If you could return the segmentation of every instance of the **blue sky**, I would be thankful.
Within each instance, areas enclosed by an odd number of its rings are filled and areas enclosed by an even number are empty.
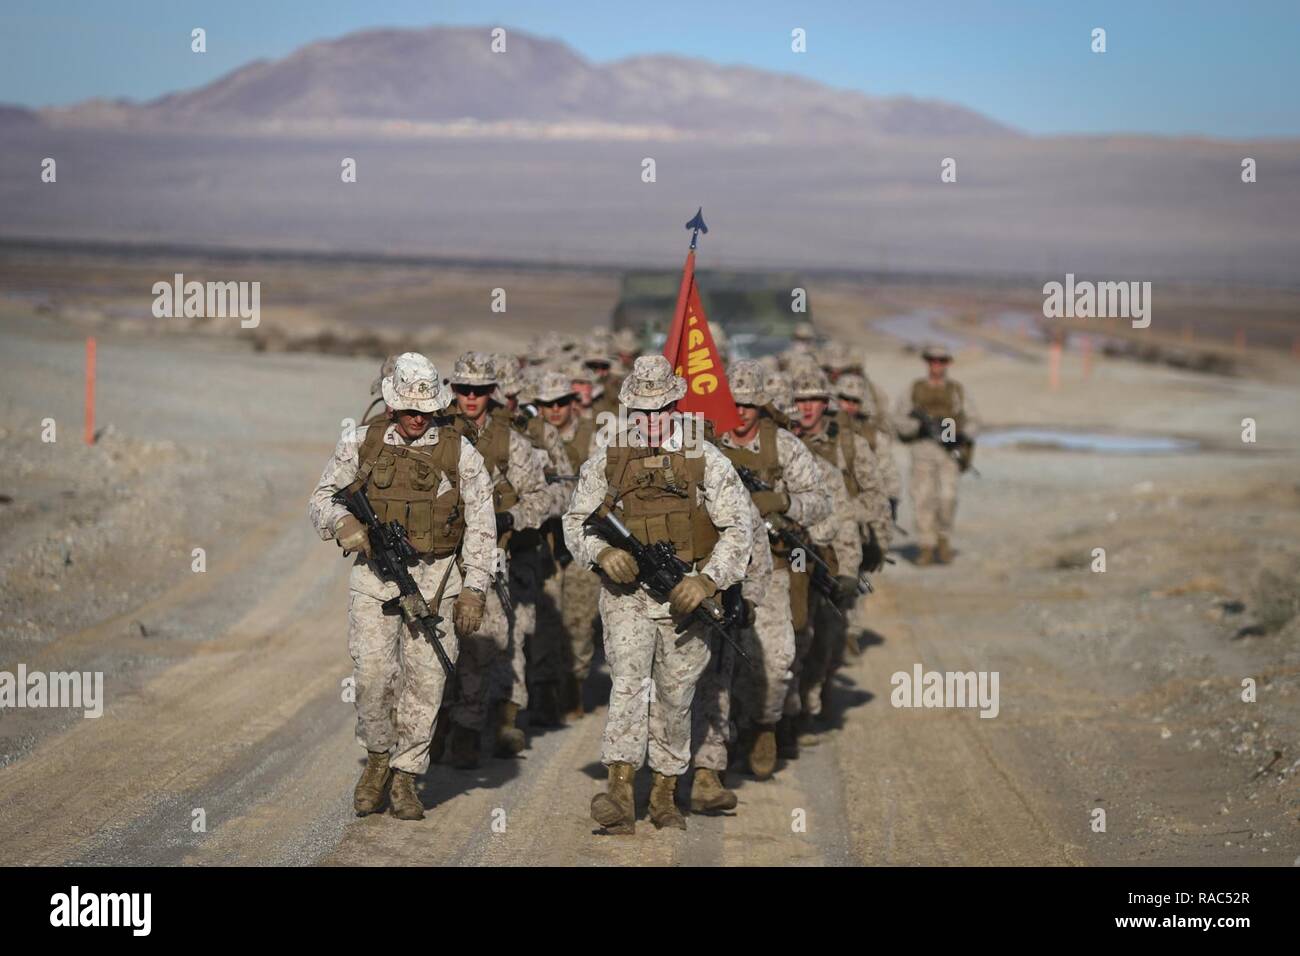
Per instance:
[[[562,40],[591,61],[605,61],[642,53],[673,53],[788,72],[877,95],[903,94],[954,101],[1034,134],[1128,132],[1245,137],[1300,137],[1300,0],[1087,0],[927,0],[779,3],[756,0],[549,2],[542,0],[465,3],[404,0],[279,0],[204,2],[181,0],[4,0],[0,13],[0,101],[33,106],[63,104],[94,96],[144,99],[207,82],[253,59],[281,57],[307,42],[375,26],[502,25]],[[189,30],[196,25],[208,30],[208,53],[198,56],[189,51]],[[808,53],[790,52],[790,31],[797,26],[807,30]],[[1094,27],[1106,28],[1108,52],[1092,54],[1089,35]]]

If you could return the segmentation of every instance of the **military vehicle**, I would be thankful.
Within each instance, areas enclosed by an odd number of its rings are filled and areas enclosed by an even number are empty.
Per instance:
[[[797,323],[812,320],[810,303],[805,296],[803,313],[792,311],[794,289],[807,289],[800,277],[793,273],[749,273],[707,270],[697,270],[696,280],[705,314],[713,330],[721,328],[725,334],[726,349],[731,359],[754,358],[785,351]],[[614,330],[631,329],[640,337],[643,350],[652,352],[661,350],[673,317],[681,276],[677,271],[636,271],[623,274],[620,298],[612,313],[611,325]]]

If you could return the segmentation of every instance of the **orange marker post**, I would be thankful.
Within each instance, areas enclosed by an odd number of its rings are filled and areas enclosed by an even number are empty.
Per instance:
[[[1051,343],[1049,354],[1049,366],[1050,388],[1053,392],[1059,390],[1060,384],[1060,372],[1062,352],[1062,343],[1058,340]]]
[[[1092,342],[1090,336],[1084,334],[1081,339],[1083,370],[1083,377],[1085,380],[1089,378],[1091,373],[1092,359]]]
[[[95,429],[94,424],[95,397],[96,353],[96,341],[94,337],[88,337],[86,343],[86,373],[85,396],[85,431],[84,440],[87,445],[94,444]]]

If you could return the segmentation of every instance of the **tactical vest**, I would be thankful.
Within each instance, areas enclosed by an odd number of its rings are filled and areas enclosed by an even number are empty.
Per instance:
[[[758,421],[758,451],[747,448],[718,445],[735,467],[744,466],[753,471],[768,484],[774,488],[783,475],[783,468],[780,461],[777,435],[778,425],[773,419],[764,417]],[[788,565],[790,548],[783,540],[771,541],[771,550],[774,561],[783,566]]]
[[[579,418],[576,427],[573,438],[564,442],[564,448],[569,459],[573,470],[576,474],[586,460],[595,428],[593,419]]]
[[[621,502],[621,521],[643,545],[668,540],[680,559],[691,564],[707,560],[720,536],[704,506],[698,503],[698,490],[704,479],[705,455],[689,457],[680,452],[621,446],[608,448],[605,471],[608,490],[604,505],[611,510]]]
[[[939,422],[947,418],[953,419],[959,432],[965,430],[964,393],[960,383],[947,379],[941,386],[934,386],[926,379],[919,379],[914,382],[911,392],[912,404]]]
[[[774,488],[783,475],[783,469],[780,461],[777,440],[777,424],[770,418],[760,418],[758,424],[758,450],[754,451],[751,447],[743,447],[727,445],[719,445],[720,449],[734,465],[747,467]]]
[[[357,477],[349,487],[354,490],[363,486],[380,522],[397,521],[404,527],[413,548],[422,555],[440,558],[454,554],[461,544],[465,525],[459,488],[460,435],[451,427],[438,427],[438,443],[427,446],[390,445],[383,441],[388,426],[378,424],[368,427],[360,448]],[[437,491],[445,477],[450,487],[440,495]]]
[[[850,415],[841,410],[838,414],[837,420],[842,428],[846,428],[860,435],[866,439],[873,452],[877,450],[878,436],[879,432],[868,416],[860,413]]]
[[[480,432],[467,419],[463,419],[469,427],[470,433],[466,435],[484,460],[489,478],[493,481],[494,510],[499,513],[507,511],[519,502],[519,495],[508,477],[508,471],[511,429],[509,415],[505,409],[494,409]],[[495,418],[497,427],[486,427]],[[506,412],[504,416],[498,412]]]
[[[850,428],[842,427],[838,421],[831,420],[822,434],[818,436],[804,436],[802,440],[812,451],[840,469],[843,475],[850,498],[856,498],[862,491],[856,477],[855,470],[856,451],[853,432]],[[832,440],[813,440],[824,436]],[[837,445],[840,450],[840,455],[835,454]],[[839,463],[842,456],[843,466]]]

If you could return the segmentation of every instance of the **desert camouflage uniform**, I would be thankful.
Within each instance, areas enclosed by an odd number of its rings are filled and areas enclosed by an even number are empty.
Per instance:
[[[559,644],[558,651],[565,667],[581,688],[589,676],[595,651],[595,629],[598,623],[600,586],[599,576],[589,566],[575,560],[562,568],[556,563],[552,576],[546,580],[546,592],[559,615],[555,636]],[[585,447],[573,446],[580,432],[586,434],[586,428],[576,414],[559,434],[568,448],[567,459],[578,462],[578,467],[594,453],[599,432],[593,428]],[[571,493],[575,485],[568,482],[564,487]],[[568,510],[570,496],[565,496],[564,510]]]
[[[700,676],[692,706],[692,767],[716,770],[720,775],[726,771],[728,760],[728,745],[733,741],[731,704],[737,664],[735,652],[729,643],[720,638],[714,638],[714,660]],[[751,526],[754,530],[749,563],[742,585],[742,597],[756,605],[770,586],[773,570],[772,552],[766,534],[761,533],[762,517],[751,501]],[[764,669],[769,665],[767,655],[752,627],[742,629],[736,637],[757,666]],[[793,635],[791,631],[784,675],[788,679],[789,658],[793,658]],[[749,686],[767,685],[762,678],[750,678]],[[741,662],[741,672],[753,669]],[[781,689],[783,701],[786,684],[783,679]]]
[[[757,656],[749,646],[745,649],[763,666],[758,670],[746,667],[739,672],[735,689],[747,723],[774,724],[780,719],[789,688],[796,647],[791,610],[789,562],[782,558],[775,560],[768,582],[756,593],[753,635],[758,644]],[[816,524],[831,515],[832,497],[827,490],[816,457],[795,435],[782,427],[775,431],[781,474],[774,490],[786,493],[791,501],[783,516],[804,527]],[[719,443],[724,448],[739,448],[758,453],[762,436],[756,435],[750,445],[741,446],[729,433],[721,436]],[[756,537],[767,537],[761,521],[756,526]]]
[[[656,772],[675,777],[685,773],[691,756],[691,705],[699,677],[710,661],[713,634],[705,625],[693,624],[679,635],[669,604],[652,598],[642,587],[620,587],[602,579],[599,603],[604,629],[606,654],[612,673],[612,688],[600,759],[607,766],[618,761],[639,767],[647,761]],[[715,446],[706,442],[702,446],[705,462],[699,500],[720,535],[701,571],[709,576],[721,591],[742,580],[751,551],[750,499],[732,465]],[[577,566],[592,569],[607,543],[581,526],[584,520],[607,498],[606,448],[599,445],[581,469],[577,488],[564,521],[565,538]],[[635,441],[625,434],[620,440]]]
[[[526,681],[515,681],[516,658],[522,672],[524,655],[524,631],[517,621],[513,632],[495,587],[488,586],[482,623],[477,633],[462,641],[463,662],[458,669],[460,693],[451,713],[452,722],[475,731],[484,726],[488,704],[495,699],[508,699],[524,708],[527,704]],[[519,499],[509,510],[514,522],[512,535],[539,528],[550,503],[550,493],[534,448],[530,441],[495,415],[489,413],[476,443],[482,446],[494,429],[508,428],[508,458],[504,474],[496,473],[489,476],[493,486],[504,478],[514,489]],[[497,548],[493,571],[505,574],[507,583],[527,573],[511,571],[512,560],[503,549]]]
[[[384,614],[380,605],[398,595],[397,584],[380,579],[373,563],[357,555],[349,580],[349,652],[354,662],[355,702],[358,718],[356,738],[369,752],[391,751],[391,768],[421,775],[429,765],[429,749],[445,686],[445,673],[428,639],[406,627],[401,616]],[[444,620],[439,629],[448,656],[456,662],[459,651],[458,641],[451,628],[452,606],[463,585],[486,591],[496,546],[491,487],[481,456],[463,438],[459,461],[460,494],[467,524],[460,554],[463,571],[457,569],[455,558],[419,559],[409,570],[431,607]],[[310,517],[322,540],[333,540],[335,526],[347,513],[345,508],[331,500],[333,494],[356,479],[359,464],[358,451],[368,429],[362,426],[339,442],[308,504]],[[434,426],[414,442],[405,442],[394,425],[371,425],[386,428],[384,443],[391,445],[434,446],[440,431]]]
[[[921,378],[899,400],[895,407],[894,421],[900,438],[910,443],[912,465],[910,477],[911,493],[915,515],[917,545],[923,548],[934,548],[940,538],[949,539],[952,534],[957,503],[960,469],[948,450],[936,440],[929,438],[914,441],[921,423],[910,415],[913,408],[912,393],[917,384],[927,381]],[[957,384],[954,416],[960,431],[971,438],[977,437],[980,427],[979,414],[966,391]]]

